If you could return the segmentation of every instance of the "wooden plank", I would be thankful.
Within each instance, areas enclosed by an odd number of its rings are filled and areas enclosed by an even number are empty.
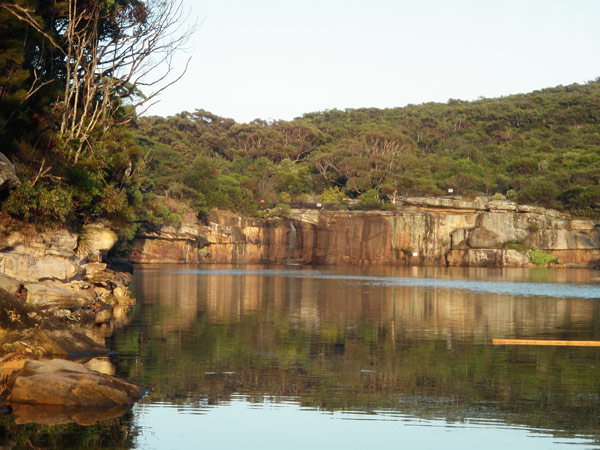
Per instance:
[[[541,346],[570,346],[593,347],[600,347],[600,341],[583,341],[561,340],[546,340],[524,339],[493,339],[493,345],[518,345]]]

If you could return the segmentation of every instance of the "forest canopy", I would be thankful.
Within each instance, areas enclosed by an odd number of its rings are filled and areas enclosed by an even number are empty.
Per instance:
[[[135,136],[144,154],[148,155],[147,188],[159,195],[171,196],[194,204],[198,209],[215,207],[253,214],[262,206],[301,201],[316,195],[332,203],[346,197],[363,199],[362,205],[381,206],[381,201],[393,203],[398,196],[445,196],[449,189],[461,196],[498,195],[525,203],[561,209],[577,215],[598,217],[600,213],[600,84],[599,80],[582,85],[574,84],[501,98],[472,101],[450,100],[446,103],[429,103],[389,109],[364,108],[310,113],[291,121],[254,121],[243,125],[203,110],[181,113],[171,117],[145,117],[138,120]]]

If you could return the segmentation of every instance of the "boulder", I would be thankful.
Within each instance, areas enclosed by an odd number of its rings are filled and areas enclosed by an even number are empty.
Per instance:
[[[495,233],[499,236],[503,242],[511,240],[514,241],[520,241],[528,236],[530,232],[525,227],[524,229],[517,227],[516,221],[518,220],[519,214],[512,212],[498,210],[484,213],[478,215],[477,220],[476,227],[486,229]]]
[[[107,268],[107,264],[106,263],[94,262],[90,262],[90,263],[82,265],[81,268],[82,268],[84,272],[86,277],[91,278],[102,272]]]
[[[530,265],[529,257],[513,249],[503,250],[503,267],[522,267]]]
[[[14,279],[5,275],[0,274],[0,289],[3,289],[7,291],[12,294],[16,294],[21,286],[21,283]]]
[[[463,228],[459,228],[451,232],[450,236],[451,240],[451,248],[455,249],[460,248],[467,248],[466,240],[468,235],[468,231]]]
[[[91,305],[96,299],[92,290],[84,291],[79,290],[77,284],[56,283],[46,282],[44,283],[31,283],[26,285],[27,293],[27,302],[31,305],[46,309],[69,309]]]
[[[470,248],[483,249],[498,249],[503,247],[504,243],[501,237],[497,234],[487,229],[483,228],[476,228],[470,232],[467,241],[467,243]]]
[[[18,187],[22,183],[17,176],[15,167],[12,163],[4,154],[0,153],[0,191]]]
[[[100,408],[112,408],[118,405],[130,405],[143,396],[145,392],[141,387],[121,379],[100,373],[87,368],[82,364],[65,360],[56,359],[52,360],[27,361],[22,369],[13,373],[7,384],[7,388],[10,393],[7,399],[8,405],[22,404],[80,406],[84,406]]]
[[[39,233],[33,237],[19,236],[21,233],[16,233],[17,242],[26,243],[32,250],[36,250],[38,253],[69,258],[73,257],[78,241],[78,235],[63,228]]]

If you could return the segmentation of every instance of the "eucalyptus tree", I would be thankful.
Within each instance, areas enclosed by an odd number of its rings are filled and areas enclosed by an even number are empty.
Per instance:
[[[4,210],[14,216],[39,222],[76,220],[85,221],[94,216],[112,217],[126,224],[136,221],[133,209],[141,197],[138,178],[140,170],[147,161],[129,131],[131,122],[186,72],[187,64],[175,70],[174,59],[178,52],[185,50],[195,27],[185,27],[186,13],[181,0],[0,0],[0,48],[5,56],[0,58],[0,144],[18,168],[23,183],[2,205]]]
[[[65,0],[50,2],[46,0],[18,0],[0,3],[0,8],[28,27],[27,34],[34,37],[25,40],[27,60],[23,64],[29,71],[29,88],[23,103],[51,84],[57,93],[52,105],[53,125],[56,129],[57,147],[66,162],[76,163],[85,152],[94,153],[96,134],[131,121],[139,112],[153,103],[158,95],[181,77],[187,66],[178,74],[173,73],[173,58],[178,51],[186,47],[194,27],[181,28],[185,13],[181,0]]]

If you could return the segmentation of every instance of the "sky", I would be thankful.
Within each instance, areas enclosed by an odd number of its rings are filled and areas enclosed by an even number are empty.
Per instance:
[[[188,57],[192,58],[185,76],[161,96],[161,101],[146,113],[165,116],[200,109],[241,122],[248,122],[258,118],[265,120],[290,120],[307,112],[364,107],[389,108],[434,101],[445,102],[449,99],[473,100],[529,92],[542,88],[590,81],[600,76],[600,1],[595,0],[293,0],[184,0],[189,23],[197,20],[199,25],[189,51],[178,56],[175,71],[182,70]]]

